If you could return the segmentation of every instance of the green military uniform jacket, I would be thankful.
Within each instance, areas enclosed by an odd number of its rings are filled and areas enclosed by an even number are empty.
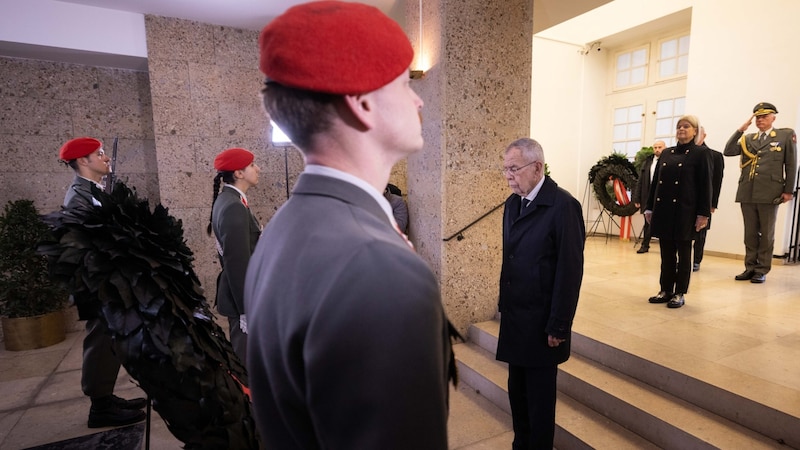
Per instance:
[[[758,132],[745,134],[737,130],[728,141],[724,150],[724,156],[733,156],[740,155],[740,162],[741,172],[735,201],[742,203],[766,203],[779,204],[781,193],[793,193],[795,187],[797,171],[796,166],[796,136],[794,130],[787,128],[774,128],[765,139],[759,141]]]

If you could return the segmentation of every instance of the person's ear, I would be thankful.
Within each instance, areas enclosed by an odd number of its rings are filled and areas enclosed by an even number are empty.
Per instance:
[[[368,92],[367,94],[351,95],[347,95],[343,96],[344,104],[352,117],[361,124],[364,128],[369,129],[373,128],[375,107],[373,98]]]

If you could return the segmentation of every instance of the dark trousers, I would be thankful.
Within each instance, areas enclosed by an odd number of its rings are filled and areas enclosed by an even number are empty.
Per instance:
[[[689,282],[692,269],[692,241],[678,241],[662,238],[659,239],[661,258],[661,267],[660,280],[661,290],[668,293],[685,294],[688,290]]]
[[[693,261],[695,264],[699,264],[702,262],[704,251],[704,247],[706,240],[707,231],[709,230],[711,225],[712,217],[709,217],[707,226],[700,231],[695,233],[694,238],[695,236],[693,247],[694,251],[693,256]]]
[[[745,263],[746,270],[766,274],[770,271],[774,246],[774,234],[778,205],[757,203],[740,203],[744,225]]]
[[[86,323],[86,335],[83,342],[83,356],[81,386],[84,394],[92,398],[99,398],[112,395],[114,390],[120,366],[120,362],[112,349],[112,340],[103,319],[88,319]]]
[[[706,241],[707,227],[695,234],[695,238],[693,246],[694,251],[693,254],[693,262],[696,264],[700,264],[703,258],[705,241]]]
[[[649,249],[649,246],[651,238],[651,228],[649,223],[645,219],[643,227],[643,237],[642,239],[641,248],[648,249]]]
[[[534,368],[509,365],[508,389],[514,433],[513,450],[534,450],[543,449],[552,450],[553,446],[555,423],[557,366],[550,367]]]
[[[247,347],[247,335],[241,331],[239,318],[228,317],[230,341],[236,354],[244,366],[246,361]]]

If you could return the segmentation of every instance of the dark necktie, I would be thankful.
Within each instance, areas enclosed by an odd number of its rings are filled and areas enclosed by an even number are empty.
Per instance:
[[[528,205],[529,205],[531,201],[529,199],[523,198],[522,198],[520,210],[520,215],[524,210]]]

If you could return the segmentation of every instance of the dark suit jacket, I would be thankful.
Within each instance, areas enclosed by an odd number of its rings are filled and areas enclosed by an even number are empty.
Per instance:
[[[640,203],[640,212],[644,213],[646,209],[647,199],[650,190],[652,179],[652,174],[650,170],[653,161],[656,155],[651,155],[646,158],[641,167],[637,182],[632,192],[632,203]]]
[[[695,233],[695,224],[697,216],[710,217],[712,189],[711,151],[706,147],[697,146],[692,142],[687,144],[681,144],[664,150],[661,155],[647,202],[647,209],[652,210],[651,227],[652,236],[679,241],[691,241]]]
[[[710,153],[711,158],[712,180],[711,178],[712,187],[711,207],[715,209],[718,208],[718,204],[724,172],[724,158],[721,152],[708,148]],[[712,217],[709,217],[709,221],[706,230],[710,229]]]
[[[224,316],[236,318],[245,313],[244,296],[244,287],[247,267],[260,235],[261,228],[256,218],[242,202],[242,198],[238,191],[224,185],[212,207],[212,227],[216,238],[222,250],[220,258],[222,270],[218,277],[216,303],[218,311]]]
[[[724,156],[733,156],[740,155],[740,165],[747,163],[750,159],[742,153],[741,140],[742,138],[749,153],[758,156],[757,167],[751,179],[751,164],[742,167],[735,201],[745,203],[773,203],[783,193],[794,193],[797,173],[796,148],[796,137],[793,129],[788,128],[776,129],[762,143],[757,140],[758,133],[744,135],[738,129],[727,142],[724,152]]]
[[[447,449],[448,368],[451,352],[446,320],[436,278],[426,263],[406,244],[376,200],[359,187],[331,177],[305,173],[300,176],[290,199],[285,203],[267,225],[249,267],[246,288],[249,340],[247,363],[254,407],[265,449]]]
[[[585,225],[579,202],[547,176],[542,188],[531,204],[519,215],[521,197],[513,193],[506,201],[503,220],[503,259],[500,280],[499,307],[501,321],[497,352],[497,359],[511,364],[528,367],[540,367],[556,365],[569,359],[571,328],[577,305],[583,272],[583,250],[585,238]],[[568,340],[553,349],[547,345],[547,335]]]

